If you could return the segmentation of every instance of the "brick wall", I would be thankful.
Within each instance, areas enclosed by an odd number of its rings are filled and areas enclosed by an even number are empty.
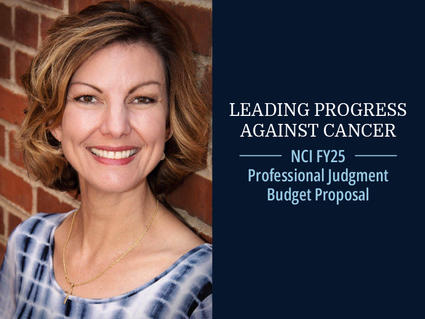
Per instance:
[[[3,258],[8,236],[19,223],[37,212],[63,212],[78,207],[79,203],[71,194],[52,190],[29,178],[22,161],[22,155],[15,149],[14,136],[23,119],[23,111],[26,105],[26,99],[19,79],[40,46],[52,21],[60,15],[78,11],[85,7],[99,1],[89,0],[0,0],[0,262]],[[211,89],[211,0],[155,0],[154,2],[166,9],[175,12],[186,24],[192,36],[196,58],[199,66],[198,70],[199,84],[210,99]],[[208,168],[188,177],[180,187],[169,197],[169,201],[184,218],[190,224],[209,242],[212,238],[211,225],[212,221],[211,159],[211,151]]]

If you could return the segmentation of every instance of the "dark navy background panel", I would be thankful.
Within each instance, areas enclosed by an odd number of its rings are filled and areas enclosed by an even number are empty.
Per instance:
[[[425,25],[421,8],[412,2],[364,1],[285,1],[250,2],[246,1],[214,1],[213,53],[213,150],[214,272],[214,313],[216,318],[419,318],[425,315],[423,306],[424,269],[423,254],[425,241],[423,200],[424,196],[424,80],[425,76],[423,44]],[[230,117],[229,102],[310,102],[407,102],[407,117],[386,120],[397,126],[397,138],[389,139],[353,138],[349,139],[303,138],[239,138],[243,123],[267,122],[271,119]],[[294,148],[317,149],[344,149],[348,159],[341,167],[357,170],[389,170],[390,183],[371,186],[371,199],[366,203],[344,203],[340,205],[316,202],[295,206],[279,202],[266,202],[264,194],[265,185],[247,183],[247,168],[266,169],[273,167],[283,170],[301,166],[289,162],[289,151]],[[240,158],[239,154],[283,154],[282,158]],[[354,158],[355,154],[398,154],[396,158]],[[380,118],[359,119],[345,118],[346,122],[383,122]],[[312,122],[333,121],[337,123],[340,119],[312,119]],[[304,168],[314,169],[316,164],[308,164]],[[279,117],[276,122],[286,121]]]

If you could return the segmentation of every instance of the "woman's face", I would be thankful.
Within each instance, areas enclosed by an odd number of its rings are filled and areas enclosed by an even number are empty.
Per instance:
[[[108,192],[124,192],[146,184],[146,177],[155,168],[162,156],[165,142],[169,134],[166,124],[168,108],[164,68],[160,57],[154,49],[142,43],[130,44],[117,43],[108,46],[98,51],[80,66],[71,79],[65,108],[61,124],[51,132],[61,142],[64,155],[78,173],[82,189],[92,187]]]

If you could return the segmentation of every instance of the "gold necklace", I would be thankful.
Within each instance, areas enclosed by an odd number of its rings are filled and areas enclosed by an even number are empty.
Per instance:
[[[80,286],[88,284],[98,279],[111,268],[120,261],[141,242],[144,237],[149,230],[153,223],[158,211],[158,200],[156,200],[156,206],[155,211],[149,223],[146,227],[145,231],[138,237],[128,249],[116,258],[101,272],[97,275],[90,279],[82,282],[74,282],[70,280],[69,275],[67,271],[65,259],[66,250],[69,243],[70,238],[75,218],[78,212],[77,210],[74,214],[72,218],[70,227],[65,245],[63,249],[62,259],[64,272],[65,276],[65,279],[70,286],[70,290],[66,292],[67,294],[64,300],[65,305],[70,295],[72,295],[74,288]]]

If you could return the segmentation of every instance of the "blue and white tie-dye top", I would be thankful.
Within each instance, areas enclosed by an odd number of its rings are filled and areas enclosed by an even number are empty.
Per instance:
[[[54,232],[57,227],[65,218],[68,214],[47,214],[41,213],[30,218],[17,227],[9,239],[6,254],[0,272],[0,319],[19,318],[49,319],[70,318],[108,319],[145,318],[212,318],[212,248],[210,244],[203,244],[186,253],[164,272],[144,285],[127,293],[114,297],[102,299],[90,299],[74,296],[70,296],[66,304],[64,304],[65,293],[54,278],[53,265]]]

